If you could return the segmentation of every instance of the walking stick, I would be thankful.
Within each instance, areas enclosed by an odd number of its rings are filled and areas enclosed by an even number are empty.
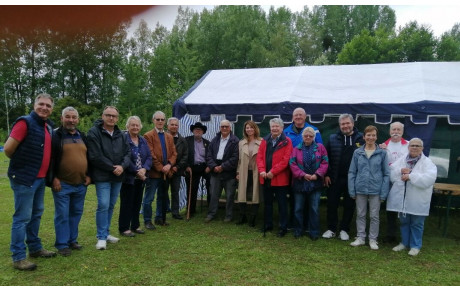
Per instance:
[[[189,185],[190,185],[188,193],[188,198],[187,213],[186,220],[189,221],[190,219],[190,208],[191,200],[192,184],[192,172],[190,169],[190,181]]]

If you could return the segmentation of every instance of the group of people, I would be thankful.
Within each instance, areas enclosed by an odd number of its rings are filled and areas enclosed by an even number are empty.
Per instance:
[[[113,106],[105,107],[101,116],[87,134],[78,130],[79,116],[75,107],[64,107],[61,116],[61,126],[55,129],[49,118],[54,106],[53,98],[48,94],[39,94],[34,101],[34,111],[17,119],[4,146],[5,155],[10,159],[8,175],[14,195],[15,210],[13,216],[10,250],[12,254],[14,268],[21,270],[33,270],[37,265],[26,259],[27,249],[30,257],[55,257],[56,253],[43,248],[38,233],[43,210],[45,185],[52,188],[55,207],[54,223],[56,235],[55,246],[59,255],[66,256],[83,247],[78,242],[78,227],[83,211],[87,186],[94,182],[97,198],[96,222],[97,238],[96,249],[105,250],[108,243],[117,243],[120,239],[111,234],[110,227],[115,205],[120,195],[120,209],[118,229],[121,236],[130,237],[145,233],[141,226],[138,213],[142,212],[145,230],[168,225],[166,217],[169,208],[174,219],[183,219],[179,207],[179,192],[183,175],[187,185],[187,219],[195,216],[197,196],[200,186],[206,187],[208,211],[204,223],[209,223],[217,218],[219,202],[222,192],[226,195],[224,223],[233,221],[233,207],[236,195],[240,215],[237,224],[248,224],[254,228],[260,203],[264,203],[262,232],[273,231],[273,201],[277,201],[279,216],[278,236],[283,238],[291,227],[296,239],[307,233],[313,241],[320,237],[319,205],[321,193],[327,187],[327,231],[322,234],[322,238],[334,238],[338,231],[341,240],[349,240],[350,225],[356,208],[357,237],[352,246],[364,245],[366,241],[366,215],[369,208],[370,224],[368,237],[370,249],[378,249],[380,203],[387,200],[388,238],[396,243],[397,216],[400,220],[401,242],[392,250],[399,251],[409,248],[409,255],[417,255],[421,247],[424,220],[428,215],[432,189],[436,176],[436,166],[423,153],[423,141],[417,138],[407,141],[403,139],[403,124],[396,122],[391,124],[389,141],[376,145],[378,130],[373,126],[366,127],[363,134],[358,131],[350,114],[342,114],[339,118],[339,131],[331,135],[325,146],[318,129],[306,122],[307,115],[304,109],[296,108],[293,113],[292,123],[284,129],[284,121],[277,117],[270,120],[270,134],[262,138],[257,124],[251,120],[244,122],[242,140],[233,133],[230,120],[220,121],[220,130],[211,141],[203,138],[208,128],[199,121],[190,126],[191,136],[184,137],[179,134],[179,119],[172,117],[167,120],[163,111],[154,112],[152,120],[155,127],[141,136],[142,123],[138,116],[131,116],[127,119],[125,132],[118,127],[119,110]],[[343,197],[343,215],[339,226],[338,211],[341,197]],[[155,217],[151,207],[157,193]]]

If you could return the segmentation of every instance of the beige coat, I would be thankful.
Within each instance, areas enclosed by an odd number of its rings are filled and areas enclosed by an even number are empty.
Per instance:
[[[258,150],[262,140],[256,140],[255,143],[252,155],[253,156],[249,157],[248,146],[248,139],[242,139],[239,143],[239,158],[237,170],[237,174],[239,174],[238,195],[238,202],[245,202],[249,204],[259,204],[259,187],[260,189],[259,180],[259,175],[256,160]],[[248,172],[249,162],[252,158],[253,162],[253,193],[253,197],[252,201],[246,201],[246,193],[248,177]]]

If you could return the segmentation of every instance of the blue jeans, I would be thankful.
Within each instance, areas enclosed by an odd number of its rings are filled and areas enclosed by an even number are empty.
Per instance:
[[[109,231],[114,208],[121,188],[122,182],[95,182],[98,204],[96,212],[97,239],[101,240],[107,240],[107,236],[109,235]]]
[[[400,213],[400,228],[402,243],[405,247],[413,248],[421,250],[422,244],[422,239],[424,228],[424,222],[427,216],[421,216],[408,214],[404,214]]]
[[[12,257],[13,261],[18,261],[26,259],[26,246],[24,242],[25,239],[30,253],[36,252],[42,249],[41,239],[38,236],[41,218],[44,210],[44,201],[45,181],[44,177],[36,179],[31,187],[19,184],[10,179],[10,184],[14,194],[15,211],[13,215],[13,219],[11,233],[11,240],[10,249],[12,253]]]
[[[61,191],[57,192],[53,192],[55,210],[54,223],[56,236],[55,247],[58,249],[68,248],[70,243],[77,243],[78,233],[78,228],[83,212],[84,205],[87,188],[84,184],[80,184],[74,186],[61,181]]]
[[[156,192],[161,193],[159,192],[163,190],[161,189],[160,188],[162,183],[160,178],[148,178],[146,182],[146,183],[143,202],[143,209],[144,223],[147,223],[152,221],[152,202],[154,201],[155,193]]]
[[[264,192],[264,228],[273,228],[273,199],[275,194],[278,203],[279,217],[279,224],[280,230],[288,231],[287,230],[288,211],[287,194],[289,190],[289,186],[268,186],[264,184],[263,190]]]
[[[308,215],[309,215],[308,224],[308,228],[310,236],[315,238],[319,237],[320,233],[320,222],[319,207],[321,192],[321,190],[316,190],[309,193],[301,192],[295,194],[295,216],[296,220],[295,229],[295,235],[301,235],[304,231],[307,226],[304,226],[304,210],[305,200],[308,200],[308,208],[309,206]]]

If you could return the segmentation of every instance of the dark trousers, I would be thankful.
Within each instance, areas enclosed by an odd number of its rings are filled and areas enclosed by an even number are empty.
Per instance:
[[[387,229],[386,236],[389,237],[397,237],[397,233],[398,227],[397,223],[398,219],[398,213],[396,212],[390,211],[386,211],[387,223]]]
[[[340,199],[343,193],[343,214],[342,219],[339,230],[343,230],[348,233],[350,230],[350,224],[353,218],[355,207],[355,201],[350,196],[348,192],[348,184],[347,177],[341,177],[336,181],[332,183],[328,191],[327,198],[327,216],[328,230],[335,232],[337,231],[338,219],[338,208],[340,203]]]
[[[273,205],[274,195],[275,195],[278,203],[279,217],[279,225],[281,230],[287,230],[288,211],[287,194],[290,186],[269,186],[264,183],[264,220],[265,228],[273,228]]]
[[[119,225],[119,229],[120,233],[129,230],[134,230],[138,229],[140,225],[139,218],[139,214],[142,202],[143,192],[145,183],[139,179],[135,179],[134,184],[129,184],[123,183],[120,192],[120,204]]]
[[[170,187],[171,189],[171,213],[174,215],[179,215],[179,193],[181,180],[182,176],[175,174],[169,180],[166,186],[166,193],[168,193],[169,189]]]
[[[209,205],[210,199],[210,177],[209,173],[205,173],[206,165],[202,164],[203,165],[194,165],[191,167],[192,171],[191,192],[191,196],[189,199],[190,180],[190,176],[188,173],[186,174],[187,194],[187,204],[190,200],[190,215],[194,215],[196,211],[196,206],[197,196],[201,180],[201,179],[205,180],[205,184],[207,195],[207,205]]]

